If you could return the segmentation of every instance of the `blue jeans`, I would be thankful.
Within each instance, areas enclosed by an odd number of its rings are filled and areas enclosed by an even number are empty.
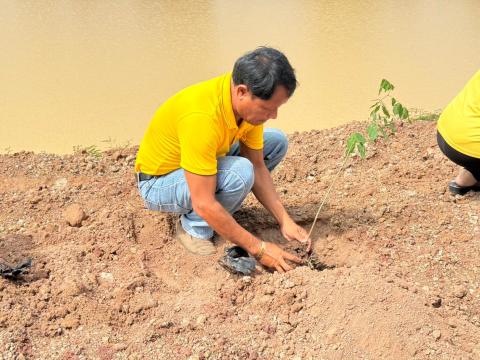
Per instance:
[[[151,210],[181,214],[181,220],[182,226],[187,233],[196,238],[209,239],[213,236],[213,230],[204,219],[193,210],[190,192],[183,169],[178,169],[165,175],[138,182],[138,187],[146,207]],[[240,208],[241,204],[252,188],[254,181],[254,169],[252,163],[247,159],[239,156],[240,150],[238,141],[231,148],[227,155],[217,159],[217,181],[215,193],[215,198],[231,215]],[[287,138],[284,133],[277,129],[264,129],[264,145],[263,152],[266,166],[270,172],[278,165],[285,156],[288,146]]]

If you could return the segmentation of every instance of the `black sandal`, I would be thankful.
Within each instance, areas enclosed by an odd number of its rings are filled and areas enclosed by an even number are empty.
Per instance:
[[[476,184],[471,186],[466,186],[462,187],[457,184],[454,180],[453,180],[449,182],[448,188],[451,193],[455,195],[464,195],[468,192],[470,191],[474,191],[476,192],[480,191],[480,185]]]

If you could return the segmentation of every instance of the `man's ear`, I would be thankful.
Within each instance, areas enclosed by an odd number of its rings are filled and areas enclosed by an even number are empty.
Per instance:
[[[236,93],[239,98],[239,99],[243,98],[247,96],[249,96],[249,91],[247,86],[243,84],[241,84],[236,87]]]

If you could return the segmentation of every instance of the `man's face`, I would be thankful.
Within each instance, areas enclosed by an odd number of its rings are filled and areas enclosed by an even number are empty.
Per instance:
[[[259,125],[264,123],[270,119],[276,119],[279,107],[288,101],[288,92],[284,86],[277,86],[272,96],[269,100],[264,100],[254,96],[246,87],[237,90],[238,97],[237,108],[237,112],[240,118],[253,125]]]

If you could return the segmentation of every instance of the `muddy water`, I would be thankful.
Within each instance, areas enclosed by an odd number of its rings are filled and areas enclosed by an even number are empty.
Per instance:
[[[281,109],[278,119],[268,124],[288,131],[326,128],[356,119],[364,119],[381,78],[385,77],[397,86],[397,96],[408,106],[432,109],[442,108],[480,66],[480,5],[477,0],[439,1],[331,1],[297,0],[243,2],[204,0],[194,1],[74,1],[0,0],[0,151],[28,150],[67,153],[76,145],[95,145],[101,147],[138,143],[156,107],[170,95],[189,84],[209,78],[229,70],[239,55],[259,45],[271,45],[284,50],[297,70],[300,86],[294,97]]]

